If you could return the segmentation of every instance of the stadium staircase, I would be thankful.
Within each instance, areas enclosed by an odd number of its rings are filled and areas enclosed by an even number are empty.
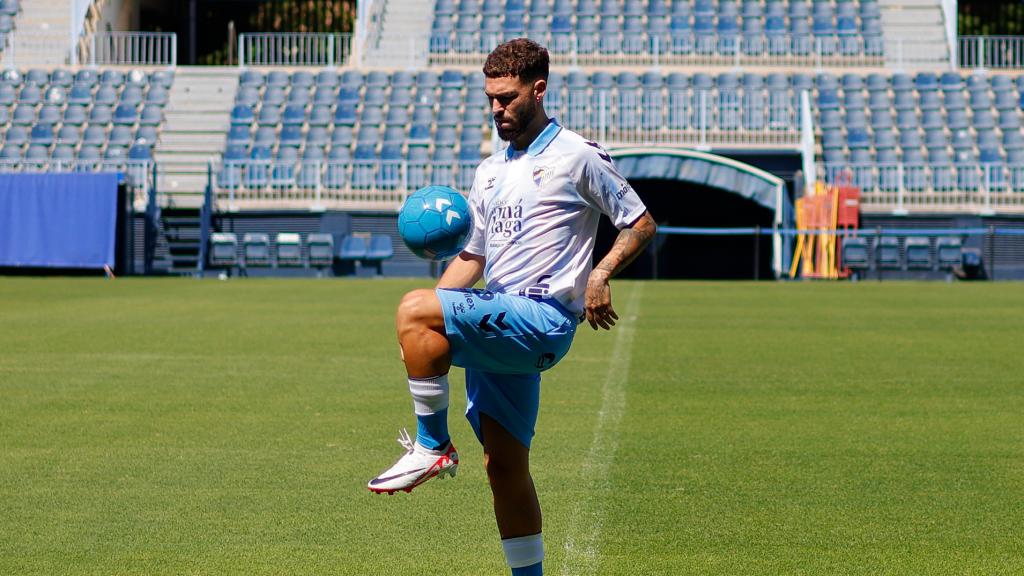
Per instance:
[[[16,67],[22,69],[63,65],[68,64],[70,19],[72,0],[21,0],[21,11],[16,18],[17,27],[12,40],[12,44],[3,54],[3,64],[7,67]]]
[[[896,69],[909,67],[918,68],[925,67],[948,68],[950,60],[949,47],[945,30],[945,19],[942,7],[942,0],[880,0],[882,26],[886,36],[886,64],[891,68]]]
[[[375,44],[367,47],[362,64],[370,67],[417,68],[426,66],[429,55],[427,49],[433,17],[433,2],[424,2],[420,0],[386,0],[382,20],[380,33]]]
[[[197,208],[201,206],[208,179],[209,160],[218,158],[224,149],[230,114],[238,84],[238,68],[229,67],[179,67],[170,94],[160,138],[155,151],[158,174],[157,186],[166,206],[178,208]]]
[[[162,238],[158,239],[158,247],[166,246],[166,256],[157,265],[158,269],[163,264],[166,273],[181,275],[192,275],[198,273],[199,267],[201,236],[201,208],[165,208],[161,214],[161,224]]]

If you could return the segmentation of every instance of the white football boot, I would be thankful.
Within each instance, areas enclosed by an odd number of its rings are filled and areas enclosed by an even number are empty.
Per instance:
[[[397,491],[411,492],[413,488],[435,477],[442,478],[448,476],[455,477],[459,461],[458,454],[451,441],[437,450],[431,450],[423,447],[410,438],[407,430],[401,429],[398,442],[406,449],[406,453],[400,457],[396,463],[368,483],[368,488],[371,492],[392,494]]]

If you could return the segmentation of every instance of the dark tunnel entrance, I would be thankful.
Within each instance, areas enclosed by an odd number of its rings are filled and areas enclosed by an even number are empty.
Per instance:
[[[659,235],[651,245],[619,276],[623,278],[645,279],[652,278],[689,279],[731,279],[735,280],[772,279],[772,237],[768,234],[755,239],[752,235],[730,236]],[[772,228],[774,211],[752,200],[722,189],[678,180],[629,178],[630,182],[660,226],[710,228],[737,227],[753,227]],[[602,219],[595,245],[595,264],[610,248],[618,232],[607,219]]]

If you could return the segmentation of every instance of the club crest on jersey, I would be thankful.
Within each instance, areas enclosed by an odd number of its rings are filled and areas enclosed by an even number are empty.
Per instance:
[[[553,174],[552,168],[545,166],[533,168],[533,180],[538,187],[549,181]]]

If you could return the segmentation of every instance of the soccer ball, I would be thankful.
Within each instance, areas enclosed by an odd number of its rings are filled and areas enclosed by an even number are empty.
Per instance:
[[[472,216],[466,199],[455,189],[445,186],[432,185],[419,189],[408,197],[400,211],[398,221],[399,232],[406,246],[419,257],[431,260],[446,260],[460,253],[463,249],[473,228]]]

